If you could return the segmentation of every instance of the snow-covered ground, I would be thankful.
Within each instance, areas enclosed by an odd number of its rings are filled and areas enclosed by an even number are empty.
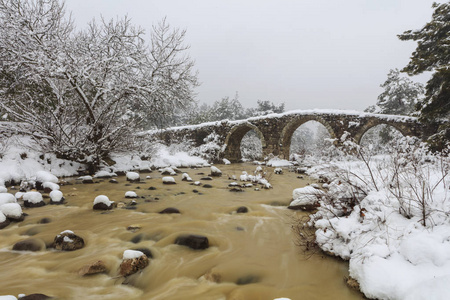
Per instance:
[[[326,196],[319,196],[321,206],[311,218],[309,225],[315,227],[317,244],[322,250],[348,260],[350,276],[358,281],[361,290],[367,297],[375,299],[443,299],[450,299],[450,175],[450,161],[448,157],[430,155],[421,147],[414,147],[406,143],[398,152],[383,156],[364,156],[366,160],[344,159],[340,156],[337,160],[316,165],[309,169],[308,174],[325,183]],[[303,200],[300,193],[295,201]]]
[[[39,146],[35,144],[31,138],[27,136],[15,136],[3,141],[0,150],[0,187],[4,186],[6,182],[18,182],[22,181],[34,183],[35,181],[50,182],[53,180],[42,180],[42,174],[46,174],[46,176],[61,177],[74,176],[78,175],[78,170],[84,169],[84,166],[78,163],[58,158],[53,153],[43,153]],[[209,166],[208,162],[204,159],[197,156],[191,155],[187,152],[162,145],[158,145],[150,160],[143,160],[140,156],[135,153],[112,153],[111,158],[116,162],[113,166],[105,167],[94,177],[100,177],[106,174],[111,175],[116,175],[112,172],[136,170],[139,171],[172,166],[178,167],[203,166]]]

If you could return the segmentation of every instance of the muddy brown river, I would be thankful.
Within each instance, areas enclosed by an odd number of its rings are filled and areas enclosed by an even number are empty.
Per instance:
[[[346,287],[344,279],[347,275],[348,263],[319,254],[308,258],[294,242],[295,238],[291,228],[293,218],[303,213],[290,210],[285,207],[291,200],[293,189],[306,185],[308,181],[297,178],[297,174],[286,171],[281,175],[272,174],[273,168],[267,168],[273,189],[257,191],[249,187],[242,192],[230,192],[228,176],[235,175],[239,178],[242,171],[253,172],[257,166],[249,164],[228,165],[217,165],[225,175],[203,183],[211,184],[212,188],[192,185],[188,182],[181,181],[181,174],[174,176],[177,185],[163,185],[160,172],[141,174],[142,183],[128,183],[123,175],[118,177],[115,185],[107,179],[98,180],[93,184],[77,184],[76,179],[68,179],[73,184],[60,187],[66,199],[66,205],[47,205],[43,207],[23,209],[28,215],[23,222],[13,223],[0,231],[0,295],[41,293],[61,299],[243,299],[273,299],[283,297],[293,299],[362,299],[362,295]],[[83,238],[86,244],[83,249],[69,252],[58,251],[49,249],[37,252],[12,251],[12,246],[17,242],[31,237],[43,240],[47,244],[51,244],[55,236],[65,230],[70,230]],[[126,278],[118,276],[123,253],[126,249],[149,248],[153,256],[145,269]],[[111,201],[128,203],[132,200],[124,198],[125,191],[134,191],[139,195],[135,209],[117,208],[107,212],[92,210],[93,200],[98,195],[107,195]],[[180,234],[199,234],[209,238],[210,247],[205,250],[194,250],[173,243]],[[98,260],[104,261],[109,271],[103,274],[81,276],[77,273],[81,267]],[[196,181],[205,176],[197,173],[209,174],[210,168],[181,169]],[[161,214],[157,213],[168,207],[176,207],[182,214]],[[247,206],[248,213],[235,213],[239,206]],[[51,222],[44,224],[38,223],[44,218],[49,218]],[[126,229],[131,225],[141,228],[134,231]],[[153,178],[146,179],[147,174]]]

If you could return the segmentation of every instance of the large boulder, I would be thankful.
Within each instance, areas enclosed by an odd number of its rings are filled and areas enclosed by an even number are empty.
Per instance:
[[[26,192],[22,197],[24,202],[24,206],[27,207],[40,207],[45,205],[45,203],[44,201],[41,193],[34,191],[29,191],[31,192]]]
[[[140,270],[141,270],[148,266],[149,262],[148,258],[143,252],[135,250],[126,250],[123,254],[123,258],[122,262],[120,266],[120,275],[125,277],[134,274]]]
[[[189,235],[184,235],[180,236],[175,240],[175,244],[180,245],[186,246],[192,249],[197,250],[205,249],[209,248],[209,241],[207,237],[199,235],[191,234]]]
[[[77,250],[83,248],[85,244],[83,238],[80,237],[74,234],[75,233],[69,230],[67,230],[62,232],[56,236],[53,243],[53,247],[57,250],[68,251],[72,251]]]
[[[46,248],[45,242],[43,240],[34,238],[29,238],[15,243],[12,250],[19,251],[33,251],[33,252],[45,250]]]
[[[24,219],[24,214],[23,214],[21,206],[17,203],[7,203],[0,206],[0,211],[11,221],[23,221]]]

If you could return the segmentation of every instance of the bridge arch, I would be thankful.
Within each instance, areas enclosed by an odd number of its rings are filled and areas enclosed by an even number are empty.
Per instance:
[[[231,128],[225,139],[225,143],[226,147],[224,153],[224,157],[228,159],[233,162],[237,162],[241,160],[242,156],[241,155],[241,150],[240,148],[242,140],[246,133],[250,131],[250,130],[254,130],[259,138],[263,149],[266,147],[266,142],[264,136],[257,126],[247,122],[246,123],[242,123],[235,126]]]
[[[293,133],[294,135],[295,130],[303,124],[309,121],[316,121],[323,125],[327,130],[332,138],[336,138],[335,131],[329,123],[319,116],[313,115],[300,115],[294,117],[283,129],[280,136],[279,143],[281,150],[280,151],[285,159],[289,159],[290,153],[290,149]]]
[[[361,127],[353,137],[355,141],[359,146],[362,138],[367,131],[379,125],[386,125],[391,126],[395,129],[397,130],[404,136],[410,135],[410,133],[407,127],[403,123],[399,123],[391,122],[387,120],[378,119],[376,118],[371,118],[366,124]]]

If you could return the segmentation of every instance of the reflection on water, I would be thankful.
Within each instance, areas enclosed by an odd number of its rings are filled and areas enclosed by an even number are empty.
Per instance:
[[[0,295],[26,293],[41,293],[64,299],[273,299],[279,297],[288,297],[292,299],[361,299],[360,294],[348,289],[344,282],[348,267],[347,263],[331,258],[317,255],[307,259],[295,244],[290,222],[295,215],[301,213],[286,209],[294,188],[306,185],[307,181],[298,178],[294,173],[286,172],[282,175],[269,175],[273,189],[256,191],[252,188],[246,188],[244,192],[230,192],[227,187],[230,182],[227,175],[240,175],[243,169],[250,173],[255,170],[255,166],[248,164],[235,164],[226,166],[219,166],[225,176],[201,183],[209,183],[213,188],[196,186],[181,180],[181,174],[175,177],[177,185],[163,185],[160,173],[141,174],[141,178],[151,175],[152,179],[142,179],[142,183],[128,183],[124,177],[117,177],[118,183],[109,183],[109,179],[99,180],[94,184],[77,184],[75,180],[68,180],[74,184],[61,187],[66,199],[67,205],[48,205],[39,208],[23,209],[28,215],[22,223],[14,223],[0,231]],[[50,245],[55,236],[63,230],[71,230],[84,239],[86,246],[82,249],[70,252],[48,250],[37,252],[19,252],[11,250],[14,243],[32,236]],[[125,278],[118,277],[118,269],[125,249],[149,248],[153,256],[148,267],[138,273]],[[173,243],[180,234],[199,234],[209,237],[210,248],[203,250],[193,250]],[[110,211],[104,212],[91,210],[95,196],[105,194],[113,201],[125,203]],[[107,273],[82,277],[77,273],[81,267],[101,259],[109,269]],[[209,173],[209,168],[197,169],[182,169],[195,181],[204,176],[197,173]],[[131,200],[124,197],[126,191],[135,191],[138,195],[136,206],[128,206]],[[174,207],[180,210],[181,214],[161,214],[157,213],[168,207]],[[240,206],[248,207],[248,213],[235,213]],[[49,218],[51,223],[39,224],[42,218]]]

